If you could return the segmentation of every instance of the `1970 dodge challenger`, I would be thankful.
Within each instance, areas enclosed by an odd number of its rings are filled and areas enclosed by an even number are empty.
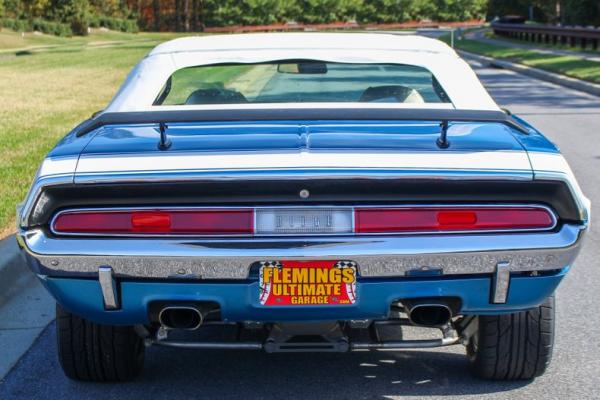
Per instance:
[[[134,378],[142,366],[145,346],[156,345],[204,349],[260,349],[271,352],[383,350],[464,344],[473,373],[489,379],[530,379],[543,373],[551,359],[554,333],[554,292],[576,257],[589,221],[590,206],[559,150],[530,124],[498,108],[466,63],[445,43],[423,37],[349,33],[298,33],[188,37],[161,44],[139,62],[107,108],[75,127],[46,157],[24,202],[18,207],[18,237],[30,266],[57,301],[58,358],[68,378],[90,381],[122,381]],[[408,325],[440,329],[438,338],[402,339]],[[236,334],[210,339],[216,324]]]

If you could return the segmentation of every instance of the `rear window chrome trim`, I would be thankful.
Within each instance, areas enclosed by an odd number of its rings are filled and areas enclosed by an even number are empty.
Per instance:
[[[54,215],[49,224],[49,229],[52,234],[58,237],[102,237],[111,238],[115,237],[150,238],[209,238],[221,239],[225,238],[236,239],[269,238],[296,238],[300,239],[304,237],[341,237],[374,236],[444,235],[467,234],[502,234],[533,232],[546,232],[554,230],[558,225],[558,219],[555,211],[547,205],[522,203],[476,204],[461,203],[459,204],[412,204],[390,205],[376,205],[370,204],[364,205],[342,206],[333,204],[325,205],[288,206],[284,205],[246,207],[242,206],[220,206],[216,207],[206,206],[171,206],[113,207],[73,208],[61,210]],[[261,210],[284,209],[291,210],[312,209],[316,208],[351,211],[353,233],[312,233],[308,236],[304,234],[245,234],[235,235],[229,234],[225,235],[177,234],[150,234],[146,233],[124,234],[64,233],[54,231],[55,220],[62,214],[69,213],[103,211],[107,212],[175,210],[179,211],[202,210]],[[388,209],[415,208],[526,208],[541,209],[547,211],[553,222],[551,226],[546,228],[525,228],[521,229],[457,230],[422,232],[398,232],[356,233],[355,209],[363,209],[367,208]],[[256,226],[256,213],[253,212],[254,226]]]

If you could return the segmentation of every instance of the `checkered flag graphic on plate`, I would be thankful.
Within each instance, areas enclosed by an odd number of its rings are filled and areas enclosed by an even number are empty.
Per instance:
[[[265,304],[269,295],[271,291],[271,287],[272,283],[269,283],[265,285],[263,283],[263,267],[274,267],[280,269],[283,267],[280,261],[263,261],[259,263],[261,264],[261,268],[260,266],[259,285],[260,295],[259,299],[261,304]]]
[[[346,288],[346,292],[348,295],[348,297],[353,304],[356,300],[356,285],[354,281],[353,283],[345,284]],[[334,268],[353,268],[355,272],[355,277],[357,272],[357,264],[352,261],[338,261],[334,266]]]

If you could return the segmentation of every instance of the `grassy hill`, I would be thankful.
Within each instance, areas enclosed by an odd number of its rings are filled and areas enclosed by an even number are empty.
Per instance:
[[[174,34],[147,33],[131,34],[112,32],[101,32],[92,34],[87,37],[65,38],[29,33],[24,35],[3,29],[0,33],[0,123],[0,214],[0,238],[14,230],[15,207],[23,198],[40,163],[47,151],[76,124],[106,106],[134,64],[160,42],[174,38]]]

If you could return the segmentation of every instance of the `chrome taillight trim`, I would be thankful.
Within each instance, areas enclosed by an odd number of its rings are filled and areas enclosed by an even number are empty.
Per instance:
[[[538,204],[463,204],[413,204],[391,205],[357,205],[353,206],[335,205],[321,205],[287,206],[283,205],[246,207],[242,206],[212,207],[203,206],[199,207],[180,206],[158,207],[152,207],[148,206],[142,207],[78,208],[62,210],[55,214],[50,222],[49,227],[51,234],[58,236],[101,237],[135,237],[158,238],[172,237],[237,238],[268,237],[307,237],[307,234],[231,234],[221,235],[209,234],[205,235],[199,234],[164,234],[142,233],[113,234],[101,233],[73,233],[55,232],[54,223],[60,215],[65,213],[94,212],[98,211],[107,212],[140,211],[166,211],[171,210],[175,211],[214,210],[251,210],[286,209],[293,210],[323,208],[346,210],[350,211],[352,216],[352,233],[310,233],[309,237],[317,236],[321,237],[334,236],[382,236],[427,235],[499,233],[540,232],[553,230],[559,224],[556,214],[549,206]],[[465,230],[458,230],[419,232],[356,233],[355,210],[359,208],[395,209],[404,208],[451,208],[455,209],[466,208],[525,208],[542,209],[548,212],[553,222],[550,227],[540,228]],[[253,223],[256,228],[256,212],[253,212]]]

